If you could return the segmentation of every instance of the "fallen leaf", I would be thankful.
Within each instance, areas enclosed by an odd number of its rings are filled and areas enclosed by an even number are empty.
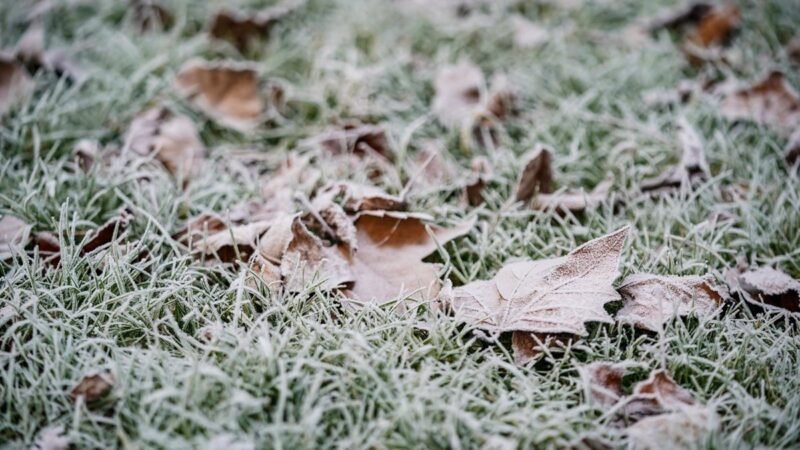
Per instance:
[[[335,244],[343,244],[349,249],[351,253],[357,249],[356,232],[352,220],[344,209],[338,204],[330,200],[323,197],[318,197],[311,205],[310,211],[303,215],[303,221],[307,228],[315,233],[319,236],[323,237]]]
[[[471,172],[467,183],[464,189],[464,195],[467,203],[471,206],[478,206],[484,202],[483,191],[490,181],[493,175],[492,167],[489,161],[483,157],[477,157],[472,159],[470,166]]]
[[[196,230],[194,237],[201,237],[193,242],[193,251],[201,255],[213,256],[225,263],[231,263],[237,261],[247,261],[254,253],[259,244],[259,238],[272,226],[272,220],[254,222],[236,226],[226,227],[218,231],[199,236]],[[210,217],[205,226],[209,228],[219,229],[218,218]]]
[[[768,267],[761,267],[753,269],[746,268],[746,264],[726,271],[725,277],[731,289],[742,293],[745,300],[756,305],[781,308],[795,313],[800,311],[800,281],[794,279],[781,270]]]
[[[511,23],[513,30],[513,40],[515,45],[519,48],[533,48],[538,47],[546,43],[549,39],[549,33],[545,28],[519,15],[516,15],[511,18]]]
[[[702,447],[703,441],[707,435],[718,427],[718,420],[714,411],[710,408],[699,406],[686,406],[677,411],[644,418],[630,426],[626,430],[630,445],[635,449],[648,449],[659,450],[665,448],[695,448]]]
[[[423,301],[432,299],[438,294],[441,284],[438,275],[440,268],[438,264],[422,262],[424,258],[435,252],[437,248],[456,238],[467,234],[474,224],[474,220],[468,220],[452,228],[445,228],[427,223],[430,219],[427,215],[382,211],[367,211],[359,214],[355,222],[357,233],[358,250],[353,259],[352,268],[355,278],[352,289],[344,293],[358,304],[382,304],[393,299],[404,298],[414,301]]]
[[[425,188],[439,188],[452,185],[456,180],[458,176],[458,169],[448,157],[446,152],[440,149],[441,144],[434,141],[428,141],[423,144],[411,161],[409,170],[410,176],[406,189],[410,190],[415,187],[419,186]]]
[[[277,22],[291,12],[294,7],[288,4],[278,5],[255,12],[236,11],[225,8],[217,12],[212,19],[209,28],[209,34],[214,38],[229,41],[240,51],[246,51],[258,40],[266,37]]]
[[[373,155],[377,155],[384,158],[389,161],[394,161],[394,155],[390,145],[384,128],[376,125],[367,125],[353,122],[343,125],[341,128],[329,131],[322,136],[318,138],[321,148],[332,155],[352,154],[360,156]]]
[[[342,205],[343,209],[349,213],[355,213],[378,210],[385,211],[398,211],[404,209],[406,205],[405,201],[401,197],[389,194],[379,188],[373,186],[347,182],[332,183],[320,190],[315,201],[326,203],[337,201]]]
[[[87,139],[80,139],[75,145],[72,152],[75,160],[79,168],[84,172],[88,172],[92,167],[99,156],[100,152],[100,143],[95,140]]]
[[[110,219],[98,228],[91,231],[87,234],[85,242],[81,248],[82,254],[89,253],[110,243],[114,240],[115,236],[119,237],[127,228],[133,216],[123,209],[118,215]]]
[[[494,118],[500,120],[505,120],[517,112],[517,94],[513,88],[511,83],[506,75],[496,74],[492,79],[491,86],[486,103],[485,109]]]
[[[800,127],[800,95],[789,85],[784,74],[779,71],[773,71],[764,79],[752,85],[733,90],[724,95],[720,107],[720,111],[723,116],[731,120],[750,120],[772,128],[784,135],[788,135]]]
[[[24,67],[13,58],[0,53],[0,115],[4,114],[13,106],[24,98],[31,89],[33,84],[31,79]]]
[[[738,7],[733,5],[719,7],[714,7],[704,15],[688,38],[689,42],[694,45],[706,48],[714,46],[721,46],[728,45],[741,24],[741,13]]]
[[[618,321],[652,331],[660,331],[673,316],[685,316],[693,314],[701,318],[711,317],[717,313],[724,300],[726,293],[714,284],[712,277],[690,276],[661,276],[649,274],[635,274],[624,279],[618,290],[622,296],[623,306],[616,316]]]
[[[535,196],[540,193],[550,193],[553,189],[552,149],[539,143],[535,148],[530,151],[522,158],[524,165],[518,181],[515,197],[516,201],[527,203]]]
[[[522,366],[536,359],[545,352],[557,347],[564,347],[572,342],[573,336],[568,334],[561,333],[557,334],[535,333],[516,331],[512,333],[512,347],[515,364]]]
[[[434,81],[435,95],[432,104],[432,110],[442,124],[449,127],[458,127],[463,125],[465,121],[472,120],[472,116],[482,108],[484,95],[486,89],[484,76],[480,68],[471,63],[461,62],[456,65],[446,66],[440,70]]]
[[[260,123],[266,105],[261,93],[261,84],[256,70],[246,64],[227,61],[221,62],[211,62],[199,60],[191,60],[183,65],[176,76],[176,88],[179,93],[187,98],[192,105],[219,123],[223,125],[239,131],[250,131]]]
[[[161,0],[129,0],[129,6],[132,11],[133,22],[141,32],[166,30],[172,27],[174,23],[174,17],[172,13],[163,6]]]
[[[622,380],[628,369],[639,365],[632,362],[613,362],[599,361],[597,361],[577,368],[584,387],[585,393],[585,397],[592,403],[607,409],[618,403],[624,396],[622,385]]]
[[[638,420],[644,417],[680,410],[684,407],[694,405],[695,401],[691,393],[676,383],[666,370],[659,369],[651,372],[649,378],[636,384],[632,394],[623,400],[624,406],[621,411],[628,419]]]
[[[711,4],[703,2],[694,2],[674,11],[669,11],[658,17],[650,21],[648,28],[652,33],[664,29],[672,31],[677,31],[688,26],[695,26],[701,22],[715,7]]]
[[[560,212],[581,212],[595,209],[603,202],[607,200],[610,190],[613,185],[613,180],[608,179],[599,183],[588,193],[580,191],[570,190],[550,194],[546,193],[536,195],[533,199],[532,208],[539,210],[554,210]]]
[[[677,134],[682,150],[681,161],[675,166],[671,167],[658,176],[643,180],[640,185],[642,192],[661,193],[668,193],[686,187],[690,187],[699,182],[706,180],[710,175],[708,164],[706,160],[703,143],[700,137],[691,125],[685,119],[680,119],[677,124],[678,130]]]
[[[32,226],[18,218],[10,215],[5,215],[0,218],[0,261],[8,259],[19,253],[23,252],[25,247],[29,241]]]
[[[797,34],[787,43],[786,48],[786,53],[789,59],[792,63],[796,65],[800,65],[800,34]]]
[[[784,152],[784,158],[786,162],[789,167],[795,167],[800,161],[800,127],[789,137],[786,148]]]
[[[113,373],[106,371],[104,372],[90,373],[83,376],[79,382],[72,388],[69,394],[71,400],[75,402],[82,398],[84,403],[90,404],[106,396],[111,390],[116,382],[116,378]]]
[[[144,111],[135,117],[130,125],[125,138],[125,148],[137,154],[144,156],[151,156],[162,163],[167,170],[185,183],[200,171],[205,151],[194,124],[188,117],[176,114],[166,107],[158,106]]]
[[[39,432],[39,436],[31,448],[31,450],[68,450],[70,446],[70,439],[65,435],[63,426],[49,426]]]
[[[587,333],[584,322],[591,321],[609,323],[613,321],[604,308],[605,303],[620,299],[619,295],[612,285],[619,273],[618,268],[622,247],[628,232],[628,226],[610,234],[588,242],[562,257],[536,261],[523,261],[506,264],[491,281],[476,281],[454,289],[451,307],[457,320],[491,332],[521,331],[537,333],[566,333],[583,335]]]

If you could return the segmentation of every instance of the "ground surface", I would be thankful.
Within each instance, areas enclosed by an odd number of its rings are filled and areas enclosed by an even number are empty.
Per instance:
[[[791,176],[781,157],[786,140],[757,125],[725,121],[713,105],[700,101],[657,110],[641,102],[644,90],[670,87],[696,74],[666,33],[641,46],[618,36],[626,26],[665,7],[652,1],[575,1],[576,8],[554,2],[494,2],[480,13],[488,20],[458,21],[384,1],[312,2],[276,26],[264,50],[244,57],[227,44],[209,41],[202,29],[219,2],[167,2],[177,21],[171,31],[141,35],[132,25],[124,1],[89,1],[61,8],[47,19],[49,44],[77,47],[76,59],[92,70],[86,82],[76,86],[41,71],[33,98],[4,116],[0,130],[0,211],[17,215],[41,230],[59,230],[63,248],[62,264],[52,269],[32,254],[1,263],[0,303],[13,306],[19,317],[0,322],[0,447],[28,448],[46,426],[61,425],[75,448],[211,448],[463,448],[564,447],[590,436],[625,446],[624,433],[587,402],[575,368],[595,360],[629,360],[644,363],[633,379],[643,379],[648,368],[664,367],[701,402],[715,406],[721,425],[701,444],[710,448],[787,448],[800,446],[800,342],[796,319],[782,312],[755,311],[735,299],[719,318],[707,321],[675,320],[660,334],[641,333],[620,325],[596,325],[569,349],[520,368],[514,364],[507,336],[490,345],[445,315],[420,310],[413,316],[392,311],[392,307],[343,310],[335,296],[321,293],[290,295],[246,286],[246,266],[207,266],[186,253],[171,237],[189,217],[208,210],[223,212],[243,199],[258,197],[261,179],[301,142],[341,118],[361,117],[386,126],[401,160],[414,154],[423,138],[439,139],[466,173],[471,156],[485,154],[495,165],[495,177],[480,208],[465,208],[447,188],[413,194],[410,209],[430,213],[443,225],[475,213],[480,222],[466,237],[450,243],[433,259],[446,262],[447,275],[456,285],[491,277],[508,258],[560,256],[582,243],[628,224],[633,228],[622,257],[621,273],[711,274],[718,278],[742,254],[752,263],[777,265],[796,278],[800,273],[800,178]],[[253,134],[241,134],[216,125],[188,107],[172,90],[172,77],[183,62],[194,56],[254,60],[266,79],[281,80],[301,107]],[[158,100],[193,118],[210,153],[203,170],[184,191],[158,166],[97,168],[86,174],[71,168],[74,141],[88,137],[117,148],[133,115]],[[504,72],[519,90],[521,114],[505,123],[498,150],[467,149],[429,114],[437,68],[461,60],[472,60],[488,74]],[[613,196],[627,201],[615,210],[609,202],[580,216],[534,211],[507,203],[520,166],[515,159],[539,141],[554,147],[558,186],[590,188],[611,174],[615,180]],[[796,87],[800,79],[781,51],[800,21],[800,10],[793,1],[742,2],[744,26],[735,43],[740,59],[725,71],[744,80],[756,79],[768,68],[782,68]],[[702,135],[713,176],[694,191],[658,200],[637,195],[638,180],[658,173],[679,157],[674,127],[677,116],[684,116]],[[135,213],[130,233],[150,254],[144,261],[118,254],[110,265],[77,253],[74,232],[101,224],[125,205]],[[111,395],[90,409],[69,400],[68,392],[84,373],[100,368],[112,369],[118,378]],[[508,19],[519,13],[551,30],[550,41],[535,50],[514,48]],[[23,32],[24,2],[1,2],[0,44],[11,48]],[[723,187],[743,181],[751,188],[739,202],[723,203]],[[254,166],[232,156],[232,148],[253,148],[265,157]],[[696,226],[720,210],[739,218],[719,226]],[[383,189],[399,193],[408,174],[378,180]],[[200,329],[215,326],[213,341],[200,339]],[[352,173],[350,179],[366,182],[364,173]],[[410,325],[427,321],[427,331]]]

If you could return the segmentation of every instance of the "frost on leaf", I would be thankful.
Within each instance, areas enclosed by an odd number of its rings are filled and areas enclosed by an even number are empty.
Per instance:
[[[64,49],[47,50],[45,46],[46,35],[43,23],[36,21],[30,25],[17,44],[15,51],[15,58],[21,62],[32,72],[43,70],[52,72],[59,76],[63,76],[77,82],[81,81],[86,78],[85,70],[71,59]]]
[[[521,261],[505,265],[492,280],[473,282],[454,289],[451,307],[457,320],[471,324],[478,328],[493,332],[520,331],[538,333],[569,333],[579,335],[587,334],[584,322],[613,322],[604,308],[605,303],[620,299],[612,284],[619,274],[618,269],[621,251],[628,232],[627,226],[613,233],[590,241],[562,257],[536,261]]]
[[[481,108],[486,88],[484,75],[480,68],[473,64],[465,62],[445,67],[439,72],[434,82],[435,96],[433,100],[432,107],[434,113],[442,124],[451,127],[458,127],[466,120],[471,119],[473,115]]]
[[[721,114],[731,120],[749,120],[771,128],[783,135],[787,135],[800,128],[800,96],[787,81],[785,75],[779,71],[773,71],[764,79],[750,86],[741,87],[726,93],[721,101],[720,110]]]
[[[584,387],[585,393],[585,397],[593,403],[604,408],[608,408],[616,404],[619,400],[623,398],[622,379],[628,369],[636,365],[635,363],[627,362],[619,362],[615,363],[603,361],[599,361],[577,368]]]
[[[642,180],[641,185],[642,192],[661,193],[668,193],[681,188],[693,186],[697,183],[706,180],[710,175],[708,164],[706,160],[704,146],[702,140],[694,128],[684,119],[679,119],[677,136],[682,150],[681,160],[678,164],[669,168],[656,177]]]
[[[260,236],[270,228],[272,221],[260,221],[229,227],[219,227],[223,219],[212,216],[205,216],[209,218],[205,225],[191,224],[196,233],[204,233],[196,236],[193,242],[193,251],[201,255],[214,256],[223,262],[245,261],[255,252]],[[216,232],[211,233],[212,229]]]
[[[552,149],[542,145],[537,145],[534,149],[529,152],[523,157],[524,165],[518,181],[515,197],[516,201],[529,202],[537,193],[550,193],[553,189]]]
[[[485,157],[475,157],[470,164],[470,174],[467,182],[464,188],[464,197],[468,205],[473,206],[478,206],[485,201],[483,191],[489,183],[493,176],[493,169],[490,162]]]
[[[125,149],[142,156],[152,157],[162,163],[167,170],[185,183],[199,172],[204,157],[205,149],[194,124],[188,117],[176,114],[166,107],[158,106],[144,111],[135,117],[128,129],[125,140]]]
[[[5,215],[0,218],[0,261],[11,258],[14,255],[23,251],[29,240],[32,226],[18,218],[10,215]]]
[[[619,321],[632,324],[637,327],[657,332],[674,316],[686,316],[692,314],[702,318],[711,317],[717,313],[724,300],[725,292],[714,285],[711,277],[689,276],[661,276],[649,274],[635,274],[624,279],[619,289],[624,305],[616,316]]]
[[[30,450],[68,450],[70,446],[70,439],[65,435],[63,426],[50,426],[40,431],[37,439]]]
[[[108,394],[114,386],[116,379],[113,373],[107,371],[103,372],[85,374],[78,383],[71,390],[69,395],[72,401],[78,401],[81,397],[84,403],[92,403],[102,398]]]
[[[524,365],[534,360],[547,351],[551,351],[555,348],[568,346],[572,341],[573,336],[565,333],[553,334],[516,331],[512,333],[512,348],[514,356],[514,362],[518,365]]]
[[[356,213],[366,211],[380,210],[385,211],[397,211],[405,208],[405,201],[400,197],[388,193],[377,187],[348,182],[338,182],[329,184],[318,193],[315,202],[330,202],[337,201],[349,213]]]
[[[562,213],[567,212],[581,212],[595,209],[602,203],[608,199],[610,190],[613,185],[613,180],[608,179],[599,183],[589,192],[583,192],[578,190],[570,189],[562,192],[538,194],[533,198],[532,207],[538,210],[554,210]]]
[[[795,313],[800,312],[800,281],[792,278],[783,271],[769,267],[763,267],[752,269],[745,267],[739,267],[727,270],[724,277],[732,290],[740,292],[746,301],[757,305],[781,308]]]
[[[271,30],[276,23],[292,11],[292,7],[287,5],[277,5],[255,12],[236,11],[225,8],[217,12],[213,17],[209,29],[209,34],[214,38],[228,41],[241,51],[249,50],[255,42],[268,36]]]
[[[363,124],[355,122],[343,124],[340,128],[331,130],[318,138],[323,150],[332,155],[352,154],[358,156],[379,156],[389,161],[394,160],[394,155],[384,128],[380,126]]]
[[[25,68],[14,59],[4,54],[0,53],[0,115],[2,115],[23,98],[28,93],[32,86],[32,81]]]
[[[259,124],[266,106],[261,91],[261,84],[256,70],[242,64],[230,62],[218,62],[214,63],[200,60],[192,60],[183,65],[176,76],[176,88],[180,94],[187,98],[192,105],[222,125],[241,131],[249,131]]]

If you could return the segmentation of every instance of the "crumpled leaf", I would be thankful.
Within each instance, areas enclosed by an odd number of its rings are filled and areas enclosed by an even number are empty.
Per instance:
[[[373,211],[377,210],[386,211],[398,211],[404,209],[406,205],[405,201],[401,197],[390,194],[377,187],[349,182],[339,182],[329,184],[320,190],[315,201],[319,202],[328,203],[338,200],[345,211],[352,214],[367,211]]]
[[[46,50],[45,42],[46,40],[44,24],[40,21],[34,21],[20,39],[15,50],[15,57],[27,67],[32,73],[43,69],[68,78],[79,83],[83,81],[87,75],[84,69],[72,60],[64,49]]]
[[[630,426],[626,430],[631,446],[636,449],[646,449],[659,450],[665,448],[697,448],[702,446],[704,438],[719,426],[717,416],[712,409],[700,406],[686,406],[678,411],[644,418]]]
[[[440,268],[438,264],[421,261],[434,252],[437,248],[456,238],[467,234],[474,224],[474,219],[466,221],[453,228],[445,228],[425,223],[430,219],[427,215],[384,211],[367,211],[359,214],[355,222],[357,233],[358,250],[353,259],[352,271],[355,275],[354,287],[344,293],[358,304],[372,303],[381,304],[396,298],[406,298],[413,301],[424,301],[432,299],[438,294],[441,284],[438,275]]]
[[[708,164],[705,157],[704,145],[699,135],[687,121],[681,118],[677,124],[678,130],[677,134],[682,150],[681,161],[676,165],[671,167],[658,176],[643,180],[640,185],[642,192],[661,193],[668,193],[680,188],[692,186],[707,179],[710,175]]]
[[[690,276],[661,276],[650,274],[635,274],[624,279],[619,289],[624,305],[616,316],[618,321],[652,331],[660,331],[673,316],[686,316],[692,314],[702,318],[711,317],[717,313],[726,296],[726,292],[715,285],[712,277]]]
[[[394,161],[394,155],[384,128],[377,125],[367,125],[354,122],[343,124],[341,128],[329,131],[322,136],[318,138],[321,148],[332,155],[353,154],[358,156],[377,155],[382,157],[390,161]]]
[[[100,152],[100,144],[98,141],[89,139],[81,139],[74,145],[72,153],[78,167],[84,172],[88,172],[92,167],[99,156]]]
[[[260,221],[229,227],[221,227],[220,223],[225,223],[222,219],[213,215],[203,216],[204,222],[196,219],[190,226],[194,229],[192,236],[198,239],[193,241],[192,250],[201,255],[214,256],[224,263],[231,263],[237,261],[246,261],[254,254],[261,236],[269,229],[273,222],[272,220]],[[198,234],[203,232],[207,234]]]
[[[248,65],[229,61],[211,62],[200,60],[191,60],[183,65],[176,76],[176,88],[179,93],[188,99],[192,105],[222,125],[240,131],[250,131],[260,123],[266,106],[261,91],[261,84],[257,71]]]
[[[522,158],[524,165],[518,181],[515,197],[517,201],[528,203],[537,193],[550,193],[553,189],[552,149],[546,146],[539,144]]]
[[[638,366],[638,363],[628,362],[615,362],[597,361],[577,368],[584,387],[585,392],[585,396],[591,403],[596,404],[606,409],[611,407],[621,400],[624,396],[622,385],[622,380],[629,368]]]
[[[17,217],[9,215],[0,216],[0,261],[8,259],[18,253],[23,252],[25,247],[29,241],[32,226]]]
[[[618,268],[621,251],[629,229],[625,227],[612,233],[588,242],[562,257],[533,261],[523,261],[507,264],[490,280],[476,281],[454,289],[450,306],[457,320],[471,324],[478,328],[493,332],[520,331],[539,333],[566,333],[583,335],[587,333],[584,322],[590,321],[611,323],[612,319],[604,308],[605,303],[619,299],[619,295],[612,285],[619,273]]]
[[[432,110],[442,124],[446,126],[455,128],[463,125],[466,120],[471,120],[473,115],[482,108],[486,88],[484,75],[480,68],[472,63],[460,62],[460,63],[442,68],[434,81],[435,96],[432,105]]]
[[[238,50],[243,51],[249,50],[255,42],[268,36],[273,26],[292,11],[294,6],[287,4],[276,5],[256,12],[237,11],[226,8],[221,9],[212,17],[208,33],[214,38],[228,41],[234,45]]]
[[[518,331],[512,332],[512,347],[515,364],[522,366],[536,359],[546,351],[549,351],[556,347],[564,347],[570,344],[575,336],[563,333],[556,334],[540,333],[533,333]]]
[[[13,106],[27,95],[32,86],[32,81],[24,67],[13,58],[7,55],[0,53],[0,117]]]
[[[691,46],[703,48],[719,47],[728,45],[738,30],[741,23],[741,13],[737,5],[727,5],[725,6],[713,7],[704,15],[695,28],[688,36],[688,42]]]
[[[186,183],[191,178],[198,173],[202,165],[205,149],[194,124],[188,117],[176,114],[166,107],[156,106],[140,113],[132,121],[126,134],[124,148],[142,156],[151,156],[162,163],[168,171]]]
[[[81,379],[71,390],[69,394],[71,400],[75,402],[82,398],[84,403],[90,404],[106,396],[111,390],[116,382],[116,377],[112,372],[108,371],[91,373],[84,375]]]
[[[699,65],[706,61],[726,61],[723,48],[729,45],[741,25],[741,13],[738,7],[734,5],[714,5],[703,2],[694,2],[683,8],[653,20],[648,27],[650,32],[654,32],[664,29],[681,32],[685,37],[681,47],[689,62],[695,65]]]
[[[548,210],[552,209],[561,212],[581,212],[595,209],[603,202],[607,200],[610,190],[613,185],[613,180],[608,179],[598,183],[589,193],[570,189],[562,192],[558,192],[550,194],[546,193],[536,195],[533,199],[532,208],[539,210]]]
[[[70,445],[70,439],[65,435],[63,426],[57,425],[59,426],[49,426],[41,430],[37,439],[30,450],[68,450]]]
[[[172,27],[174,23],[174,17],[172,13],[163,6],[161,0],[130,0],[129,4],[132,14],[133,22],[141,32],[166,30]]]
[[[517,113],[517,93],[513,87],[508,77],[502,74],[496,74],[492,77],[491,86],[486,103],[485,108],[492,118],[500,120],[505,120]]]
[[[513,30],[513,40],[515,45],[519,48],[536,48],[546,43],[549,39],[549,33],[547,29],[519,15],[516,15],[511,18],[511,23]]]
[[[740,292],[746,301],[757,305],[781,308],[794,313],[800,312],[800,281],[794,279],[781,270],[769,267],[762,267],[751,269],[744,264],[726,271],[725,278],[732,290]]]
[[[722,115],[731,120],[749,120],[772,128],[779,133],[787,135],[800,128],[800,95],[789,85],[784,74],[779,71],[772,71],[766,78],[750,86],[740,87],[725,94],[720,105],[720,111]]]
[[[464,188],[464,196],[468,205],[473,206],[478,206],[484,202],[483,192],[493,176],[493,170],[490,162],[485,157],[477,157],[472,159],[470,166],[471,173],[469,179]]]

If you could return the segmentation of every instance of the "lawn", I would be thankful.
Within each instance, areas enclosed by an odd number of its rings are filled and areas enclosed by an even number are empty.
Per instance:
[[[30,85],[0,116],[0,215],[24,221],[29,238],[15,247],[0,244],[0,448],[48,450],[130,448],[187,449],[411,448],[486,449],[541,448],[800,448],[800,334],[796,283],[792,310],[759,305],[726,277],[735,266],[772,267],[800,280],[800,175],[784,154],[790,135],[769,120],[731,119],[711,85],[752,84],[779,70],[793,89],[800,89],[800,63],[787,49],[800,24],[800,6],[793,0],[736,1],[741,13],[738,31],[726,47],[700,61],[685,56],[685,30],[642,32],[642,24],[682,6],[672,2],[625,0],[413,0],[306,0],[279,10],[269,32],[244,46],[209,36],[210,20],[222,5],[253,13],[273,4],[263,0],[185,1],[60,0],[32,17],[33,2],[0,1],[0,47],[11,55],[32,22],[45,28],[45,47],[71,59],[25,60]],[[493,279],[510,261],[562,259],[627,226],[609,273],[595,287],[610,292],[590,321],[569,307],[562,308],[579,329],[487,325],[458,313],[471,282]],[[381,253],[361,238],[366,206],[338,206],[346,192],[330,200],[359,231],[358,267],[335,284],[328,266],[264,262],[261,245],[286,217],[329,250],[343,247],[346,234],[319,209],[324,187],[343,182],[372,186],[402,201],[402,221],[416,221],[409,213],[427,213],[418,238],[427,241],[425,251]],[[687,310],[645,330],[620,318],[626,303],[615,291],[629,275],[701,276],[722,293],[716,307],[701,311],[690,294]],[[233,120],[202,105],[178,83],[187,61],[232,61],[256,75],[264,104],[256,119]],[[609,362],[630,366],[618,384],[623,401],[654,371],[662,368],[689,399],[676,405],[659,396],[656,408],[631,419],[619,403],[600,401],[586,375],[589,364]],[[133,152],[131,125],[152,107],[161,107],[154,136],[170,135],[166,123],[180,117],[180,135],[203,153],[177,169],[152,147]],[[442,116],[459,111],[441,97],[475,70],[486,80],[472,97],[487,97],[505,85],[509,107],[491,114],[458,116],[455,125]],[[551,162],[552,187],[517,202],[520,176],[531,150],[545,148]],[[684,162],[687,129],[703,151],[704,166],[663,189],[645,189],[648,180]],[[435,271],[436,293],[398,292],[370,302],[369,292],[389,291],[406,268]],[[254,247],[209,244],[212,225],[219,227],[218,240],[239,242],[238,225],[258,226]],[[352,124],[379,131],[382,141],[323,138]],[[512,335],[536,331],[538,350],[521,362]],[[221,219],[187,238],[186,224],[205,213]],[[588,194],[605,180],[612,180],[608,192],[591,202]],[[581,207],[564,207],[564,193],[577,193]],[[446,175],[427,171],[434,154]],[[573,295],[574,305],[588,305],[593,295]],[[519,34],[533,23],[538,31],[526,41]],[[693,86],[691,94],[670,94],[682,84]],[[634,428],[655,418],[658,428]],[[390,266],[381,280],[369,275]],[[440,73],[455,66],[446,83]]]

